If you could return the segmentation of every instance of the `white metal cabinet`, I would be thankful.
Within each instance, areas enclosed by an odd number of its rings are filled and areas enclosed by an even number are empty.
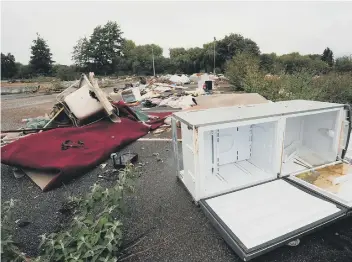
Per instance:
[[[345,183],[344,192],[334,198],[326,189],[311,185],[296,176],[300,173],[342,163],[341,154],[345,149],[342,137],[347,137],[345,125],[349,126],[350,117],[344,105],[312,101],[297,100],[283,102],[192,111],[174,113],[173,124],[173,136],[177,173],[195,201],[199,202],[205,213],[229,244],[243,260],[247,260],[314,229],[346,215],[352,204],[352,194],[346,193],[350,183]],[[183,167],[179,165],[180,152],[175,130],[177,120],[181,122]],[[257,227],[250,223],[254,218],[263,230],[251,230]],[[306,214],[297,216],[296,212]]]

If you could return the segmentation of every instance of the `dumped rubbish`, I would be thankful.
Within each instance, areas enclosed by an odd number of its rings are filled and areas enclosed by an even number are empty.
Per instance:
[[[129,85],[119,88],[114,88],[114,92],[110,93],[109,97],[110,97],[112,101],[123,101],[132,107],[141,106],[143,110],[147,110],[146,108],[158,107],[158,106],[175,108],[180,109],[184,109],[192,106],[193,104],[189,98],[185,99],[181,97],[188,96],[195,97],[208,94],[221,82],[220,78],[214,75],[204,74],[195,74],[190,77],[183,74],[181,75],[166,75],[158,77],[150,77],[144,81],[140,80],[140,82],[133,85],[132,87]],[[198,83],[198,87],[196,90],[188,91],[188,83]],[[207,85],[205,84],[207,80]]]
[[[18,227],[21,228],[28,226],[31,222],[27,221],[29,220],[24,219],[20,219],[15,221]]]
[[[171,131],[171,129],[170,125],[165,124],[161,126],[153,132],[153,134],[158,135],[162,133]]]
[[[97,166],[119,147],[137,140],[153,130],[157,135],[169,131],[171,122],[163,120],[171,114],[169,112],[148,114],[141,112],[147,108],[159,107],[167,107],[185,110],[198,105],[196,98],[201,96],[205,93],[203,89],[190,91],[188,84],[193,81],[186,75],[171,75],[159,77],[149,77],[143,78],[133,77],[116,79],[116,82],[121,82],[121,87],[112,86],[115,91],[107,95],[98,87],[110,84],[114,80],[107,78],[98,81],[94,77],[94,73],[88,75],[82,75],[79,81],[67,83],[66,89],[56,96],[57,101],[53,106],[52,112],[46,116],[29,119],[23,119],[27,129],[2,134],[1,162],[17,168],[19,173],[25,174],[29,177],[44,191],[52,189]],[[138,157],[130,155],[130,159],[125,155],[116,155],[115,160],[117,166],[124,166],[127,161],[136,162]],[[102,165],[103,170],[111,170]],[[157,161],[163,161],[158,155]],[[156,141],[169,141],[164,139]],[[22,140],[23,136],[28,138]]]
[[[103,172],[103,173],[98,175],[98,178],[101,178],[107,180],[113,181],[118,180],[119,176],[119,170],[117,169],[108,169]]]
[[[146,165],[146,163],[140,162],[138,164],[139,167],[142,167]]]
[[[99,88],[97,80],[94,77],[94,73],[89,73],[89,80],[85,74],[82,74],[80,81],[79,79],[78,89],[73,86],[68,88],[58,95],[57,99],[59,103],[63,107],[66,114],[71,120],[75,126],[79,126],[97,121],[96,116],[98,115],[99,120],[107,116],[111,121],[116,123],[120,122],[116,108],[109,101],[107,97],[103,91]]]
[[[135,87],[121,91],[122,100],[126,103],[132,103],[138,101],[140,101],[141,97],[141,95],[138,87]]]
[[[130,163],[134,164],[138,159],[138,154],[134,153],[126,153],[119,155],[116,153],[114,153],[110,156],[113,162],[114,167],[118,169],[126,167],[126,165]]]
[[[25,176],[25,174],[20,168],[14,167],[13,168],[13,172],[16,179],[17,179],[21,178]]]
[[[175,158],[175,172],[196,203],[200,205],[206,216],[233,250],[245,261],[270,251],[267,246],[276,247],[287,244],[294,246],[300,244],[298,238],[323,226],[349,216],[352,206],[352,166],[345,163],[344,154],[348,149],[348,142],[351,132],[351,112],[348,105],[304,100],[293,100],[273,103],[267,102],[242,106],[226,107],[173,113],[173,142]],[[176,120],[181,121],[182,147],[177,142],[177,130],[174,124]],[[253,225],[259,221],[261,226],[252,231]],[[280,223],[273,223],[272,217],[279,218]],[[301,160],[301,164],[293,162],[298,156]]]
[[[126,106],[121,104],[115,104],[119,110],[120,115],[123,120],[121,123],[114,123],[108,120],[103,120],[87,126],[55,129],[50,132],[45,132],[30,135],[27,139],[13,142],[1,148],[1,163],[18,167],[22,169],[43,191],[47,191],[59,186],[64,182],[71,180],[76,176],[81,175],[94,168],[99,164],[106,161],[106,155],[109,155],[122,145],[126,145],[145,135],[151,130],[155,129],[163,124],[164,119],[169,113],[160,114],[159,119],[150,119],[146,123],[140,122],[132,110]],[[62,141],[70,140],[76,143],[80,140],[84,142],[84,148],[75,148],[67,150],[61,150]],[[155,112],[154,115],[159,116]]]
[[[44,191],[48,191],[69,181],[95,167],[106,160],[106,156],[111,154],[118,148],[126,145],[140,138],[164,124],[164,120],[170,113],[166,112],[147,115],[138,110],[131,109],[122,99],[115,102],[100,89],[93,73],[89,73],[89,78],[83,75],[80,80],[57,95],[57,101],[49,115],[45,117],[46,123],[35,123],[39,128],[21,130],[15,130],[6,134],[2,132],[1,163],[17,168],[24,173]],[[132,154],[128,155],[124,154],[115,159],[116,165],[122,167],[129,161],[135,163],[139,157]],[[32,130],[38,133],[31,133],[24,135],[28,130]],[[33,119],[24,119],[29,123]],[[42,119],[36,117],[36,121]]]
[[[171,126],[171,117],[167,117],[166,119],[165,117],[164,123],[170,126]]]
[[[43,117],[32,118],[22,119],[22,122],[26,123],[26,128],[29,129],[34,129],[43,128],[50,120],[49,116],[47,115]]]
[[[256,93],[248,93],[244,94],[220,94],[205,96],[199,96],[194,98],[196,105],[192,106],[184,110],[201,110],[205,109],[223,107],[227,107],[241,105],[268,103],[269,101],[262,96]]]
[[[151,155],[155,156],[156,161],[158,162],[162,162],[164,161],[160,158],[160,154],[158,153],[154,153]]]

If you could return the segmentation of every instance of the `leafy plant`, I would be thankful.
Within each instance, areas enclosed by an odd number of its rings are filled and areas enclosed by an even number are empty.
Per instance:
[[[12,200],[4,202],[2,206],[1,219],[1,261],[7,261],[18,262],[27,260],[24,253],[20,252],[19,248],[15,244],[12,238],[12,232],[14,228],[14,224],[13,222],[12,211],[15,205],[15,200],[11,199]]]
[[[122,245],[122,225],[119,215],[123,210],[123,199],[126,191],[134,192],[134,181],[138,173],[138,169],[129,163],[126,168],[120,171],[118,181],[114,187],[105,189],[98,184],[94,184],[90,193],[82,198],[69,198],[72,205],[77,206],[72,221],[66,229],[59,232],[41,236],[42,240],[40,246],[42,255],[34,261],[103,261],[107,262],[116,261]]]
[[[252,93],[258,93],[270,100],[275,101],[297,99],[315,100],[339,103],[352,103],[352,73],[339,74],[332,72],[317,77],[314,70],[301,68],[300,70],[295,70],[289,74],[283,73],[276,75],[265,75],[265,73],[261,68],[257,58],[245,53],[241,53],[228,63],[226,74],[234,90],[241,90]],[[325,63],[319,60],[319,63]]]

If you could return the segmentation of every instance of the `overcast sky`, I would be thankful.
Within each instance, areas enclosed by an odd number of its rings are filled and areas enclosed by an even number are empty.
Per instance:
[[[245,37],[250,38],[259,45],[261,52],[274,52],[281,54],[290,52],[311,53],[322,53],[325,47],[330,47],[336,56],[352,54],[352,2],[101,2],[65,2],[1,2],[1,52],[5,53],[10,52],[15,55],[16,61],[23,63],[29,63],[31,41],[36,38],[36,31],[46,40],[53,54],[53,58],[57,63],[66,64],[71,64],[71,52],[77,40],[81,37],[90,35],[95,26],[104,24],[109,20],[117,21],[120,25],[125,38],[132,39],[137,44],[156,43],[164,49],[164,55],[168,56],[168,49],[172,47],[201,47],[203,43],[212,41],[214,36],[219,39],[232,32],[241,34]]]

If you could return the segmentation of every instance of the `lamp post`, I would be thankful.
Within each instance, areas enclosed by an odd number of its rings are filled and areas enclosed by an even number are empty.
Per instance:
[[[213,70],[214,76],[216,74],[215,69],[215,63],[216,59],[215,61],[216,57],[215,59],[216,55],[215,50],[216,39],[214,36],[214,72]]]

